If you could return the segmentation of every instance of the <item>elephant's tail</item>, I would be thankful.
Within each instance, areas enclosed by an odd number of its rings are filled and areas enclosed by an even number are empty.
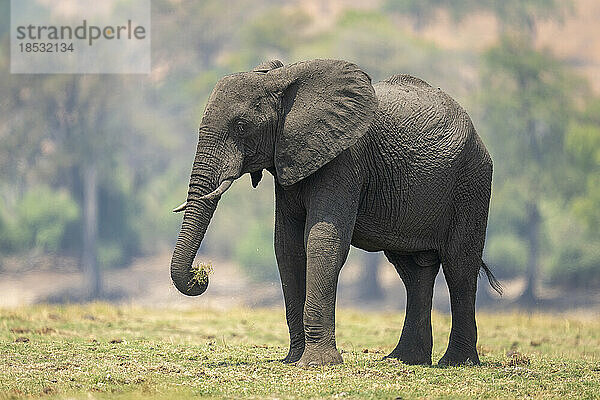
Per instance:
[[[482,260],[482,267],[488,279],[489,283],[494,290],[500,295],[502,296],[503,292],[503,288],[501,284],[498,280],[493,274],[487,265]]]

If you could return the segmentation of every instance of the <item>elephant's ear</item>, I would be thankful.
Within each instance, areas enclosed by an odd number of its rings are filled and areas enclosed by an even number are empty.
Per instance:
[[[267,74],[273,87],[268,88],[281,96],[284,115],[283,129],[276,139],[275,148],[275,166],[279,183],[285,186],[294,184],[310,175],[352,145],[366,133],[372,121],[377,104],[370,77],[355,65],[344,61],[334,60],[312,60],[270,70]]]

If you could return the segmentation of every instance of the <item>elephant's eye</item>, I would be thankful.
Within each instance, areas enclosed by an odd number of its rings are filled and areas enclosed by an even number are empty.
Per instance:
[[[235,129],[238,134],[244,134],[245,131],[247,126],[246,122],[242,120],[238,120],[235,125]]]

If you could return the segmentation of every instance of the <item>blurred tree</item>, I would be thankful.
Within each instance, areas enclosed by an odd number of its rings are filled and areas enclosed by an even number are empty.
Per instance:
[[[576,87],[560,62],[547,52],[537,51],[521,36],[505,36],[498,45],[484,53],[485,70],[482,74],[482,91],[480,101],[482,111],[483,133],[495,160],[503,160],[495,163],[494,194],[506,190],[503,185],[511,185],[508,193],[516,191],[519,195],[502,201],[511,201],[513,207],[524,221],[511,228],[512,234],[525,240],[527,244],[527,285],[521,300],[528,303],[536,300],[535,291],[539,281],[540,242],[543,217],[540,211],[541,198],[548,199],[561,197],[560,186],[555,184],[567,176],[568,164],[564,144],[568,122],[573,110],[573,99]],[[495,224],[497,216],[492,211],[491,225]]]
[[[569,126],[566,142],[567,149],[577,169],[581,173],[577,176],[582,180],[581,185],[585,188],[574,199],[572,204],[576,214],[586,226],[590,234],[595,235],[600,234],[600,116],[600,99],[596,98],[589,101],[580,117]]]
[[[413,28],[418,32],[427,26],[436,16],[436,12],[442,9],[449,11],[455,19],[459,19],[463,17],[468,13],[473,11],[478,2],[474,0],[385,0],[383,4],[383,10],[389,12],[406,15],[414,20]]]
[[[368,11],[350,10],[341,14],[336,23],[330,30],[322,32],[301,43],[298,47],[291,52],[291,56],[295,60],[318,58],[337,58],[349,60],[357,63],[372,77],[374,82],[398,73],[410,73],[425,79],[434,80],[436,85],[443,81],[451,82],[456,80],[455,60],[446,53],[437,48],[430,42],[417,38],[395,26],[389,18],[377,11]]]
[[[59,182],[67,185],[74,191],[80,184],[82,217],[82,242],[81,259],[86,278],[88,293],[91,298],[98,298],[102,292],[102,287],[98,257],[99,174],[110,174],[115,165],[115,157],[119,152],[121,143],[119,131],[127,127],[115,125],[116,121],[112,118],[118,107],[117,98],[123,84],[118,77],[102,78],[92,75],[59,77],[47,78],[38,94],[38,110],[43,110],[51,139],[57,145],[58,153],[52,158],[60,162],[57,168]],[[69,171],[71,175],[66,182],[60,182],[61,171]]]
[[[501,1],[491,0],[484,0],[482,1],[472,1],[473,7],[490,12],[495,15],[499,22],[501,34],[506,34],[512,31],[516,31],[527,36],[531,42],[536,39],[537,33],[537,22],[541,20],[553,19],[561,21],[566,14],[572,10],[572,0],[505,0]]]
[[[600,125],[600,98],[587,98],[583,110],[571,122],[567,131],[566,147],[574,172],[567,187],[570,195],[566,204],[552,208],[554,230],[550,230],[550,237],[554,251],[550,263],[550,277],[553,283],[567,288],[600,288]]]
[[[382,258],[380,252],[362,252],[361,260],[363,265],[361,276],[359,279],[359,283],[358,290],[359,290],[358,297],[367,301],[378,300],[384,297],[384,292],[379,280],[379,265]]]
[[[501,34],[503,35],[515,30],[528,35],[531,39],[535,39],[538,21],[552,18],[561,20],[571,9],[572,4],[570,0],[437,0],[385,0],[383,4],[383,10],[408,16],[414,20],[414,30],[420,31],[435,19],[437,11],[446,10],[455,21],[459,21],[472,13],[480,11],[492,13],[498,21]]]
[[[127,253],[134,254],[136,250],[136,235],[132,235],[130,226],[135,212],[134,207],[126,208],[127,201],[115,202],[124,189],[117,182],[123,171],[130,171],[127,142],[138,134],[129,113],[131,79],[126,81],[120,76],[76,75],[55,75],[15,78],[1,79],[13,94],[4,106],[16,117],[5,119],[0,135],[3,151],[0,168],[7,172],[0,184],[8,188],[23,187],[18,190],[2,190],[6,206],[17,216],[24,216],[14,222],[24,229],[34,229],[38,238],[28,247],[55,251],[68,248],[75,250],[81,258],[90,297],[95,298],[102,292],[98,251],[117,247],[121,255]],[[71,194],[67,197],[78,203],[81,216],[73,220],[70,203],[52,193],[65,189]],[[37,200],[48,207],[32,207],[31,196],[39,196]],[[25,239],[20,247],[15,244],[14,250],[29,250]],[[51,221],[55,230],[45,229],[43,221]],[[31,190],[45,185],[53,186],[53,190]],[[45,244],[40,238],[40,229],[44,230],[47,240]],[[64,214],[54,212],[60,205]],[[37,217],[26,217],[35,211]],[[141,141],[137,141],[138,148],[143,148]]]
[[[260,14],[240,30],[241,38],[240,42],[245,44],[240,50],[237,58],[244,61],[250,65],[256,65],[269,59],[289,60],[292,52],[303,43],[310,39],[313,35],[310,31],[312,21],[310,17],[300,9],[294,8],[277,7]]]

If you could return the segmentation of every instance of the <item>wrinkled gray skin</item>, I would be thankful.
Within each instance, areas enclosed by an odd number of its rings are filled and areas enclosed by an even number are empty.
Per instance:
[[[399,74],[376,84],[354,64],[335,60],[315,60],[284,66],[278,61],[267,62],[252,71],[225,76],[218,82],[209,98],[199,130],[199,139],[190,180],[187,202],[179,208],[186,211],[171,263],[173,284],[185,295],[200,295],[208,285],[192,284],[190,268],[224,187],[207,197],[225,181],[224,185],[249,172],[256,187],[265,168],[274,175],[276,204],[275,249],[283,289],[290,340],[289,355],[282,361],[303,366],[342,363],[335,341],[335,305],[338,276],[351,245],[370,251],[383,250],[407,287],[407,304],[404,326],[398,345],[389,355],[410,364],[431,364],[432,346],[431,311],[434,280],[441,264],[451,296],[452,326],[447,351],[438,363],[448,365],[479,362],[476,346],[475,298],[478,273],[482,266],[494,283],[492,275],[482,262],[492,175],[492,161],[465,111],[445,93],[416,78]]]

